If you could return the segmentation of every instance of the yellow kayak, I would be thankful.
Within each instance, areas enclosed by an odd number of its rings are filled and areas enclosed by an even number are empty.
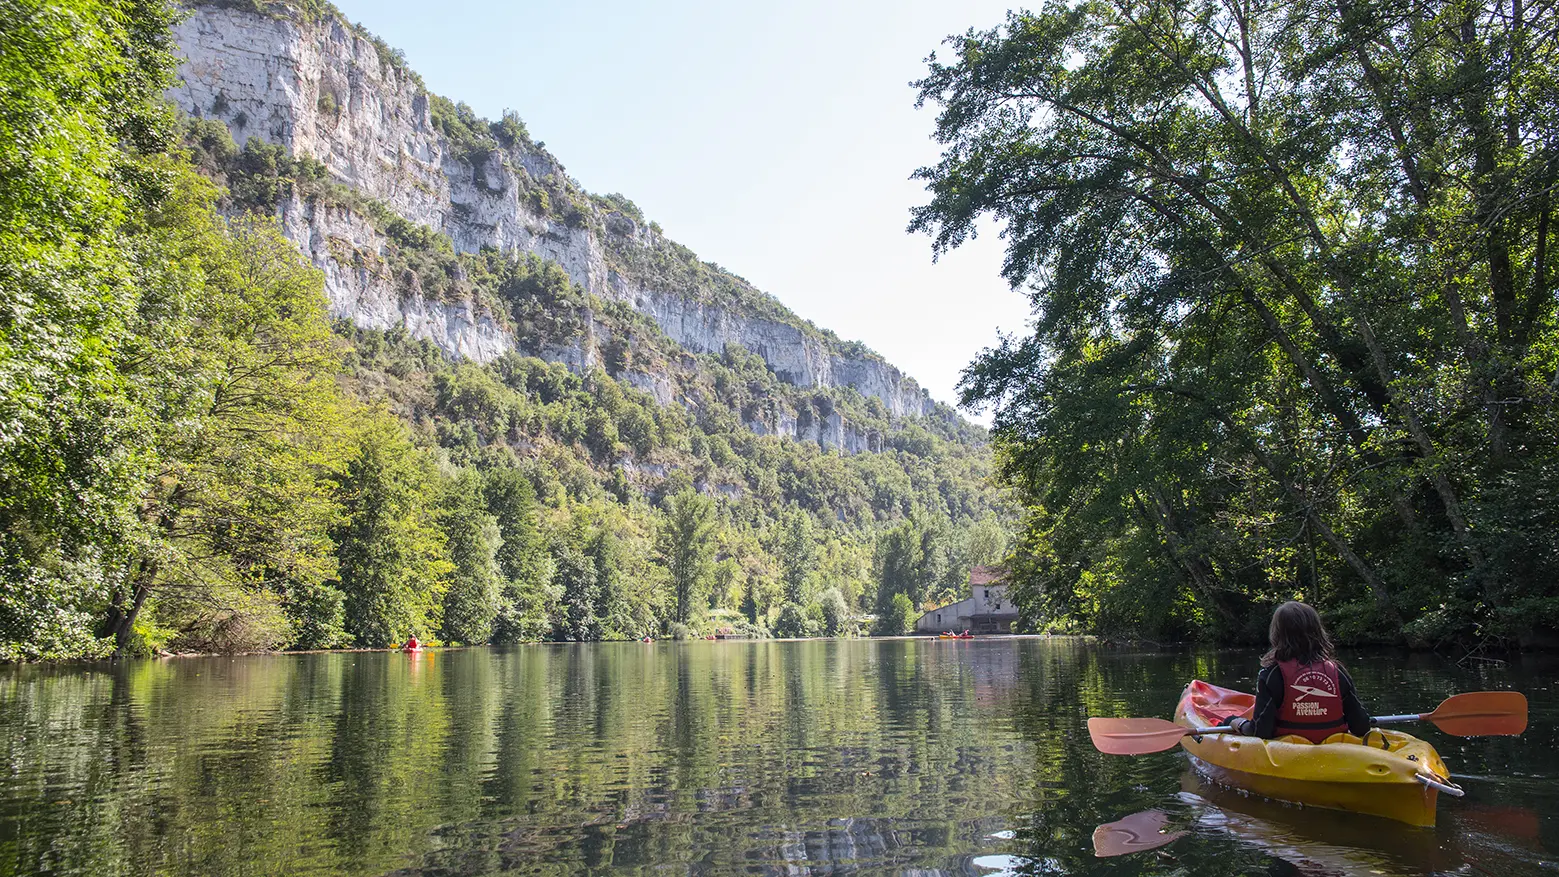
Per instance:
[[[1460,789],[1450,782],[1448,770],[1431,744],[1405,733],[1372,729],[1364,739],[1345,733],[1334,734],[1318,745],[1294,735],[1269,740],[1231,734],[1186,735],[1181,742],[1197,769],[1216,782],[1248,790],[1268,798],[1318,807],[1376,815],[1423,827],[1434,827],[1439,791],[1460,794]],[[1250,716],[1255,696],[1195,681],[1188,684],[1176,709],[1175,722],[1191,729],[1218,726],[1230,715]]]

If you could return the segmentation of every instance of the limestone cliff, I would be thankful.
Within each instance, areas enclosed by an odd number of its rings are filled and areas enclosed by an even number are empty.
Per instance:
[[[592,197],[517,123],[502,130],[431,94],[391,50],[334,14],[310,15],[280,4],[227,0],[195,4],[176,34],[186,59],[171,97],[189,116],[224,121],[239,143],[255,137],[322,162],[333,177],[410,221],[444,232],[462,252],[491,247],[505,253],[533,253],[559,264],[574,281],[603,300],[623,302],[653,319],[665,335],[692,352],[719,352],[734,343],[759,355],[779,377],[797,387],[849,387],[880,401],[891,415],[950,415],[909,378],[876,355],[817,329],[736,276],[708,264],[666,238],[624,199]],[[434,301],[398,286],[382,268],[383,234],[351,208],[293,199],[278,206],[285,233],[325,272],[333,313],[367,327],[404,326],[413,337],[428,339],[453,356],[488,361],[515,347],[515,340],[496,319],[471,303]],[[870,449],[871,440],[828,418],[802,416],[753,425],[854,450]],[[589,333],[577,349],[552,353],[580,364],[599,360]],[[654,387],[654,375],[635,375],[628,381]]]

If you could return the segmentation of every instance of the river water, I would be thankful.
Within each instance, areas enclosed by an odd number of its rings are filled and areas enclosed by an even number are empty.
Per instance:
[[[1427,711],[1449,693],[1515,687],[1530,697],[1532,727],[1523,737],[1461,740],[1421,726],[1469,792],[1462,800],[1442,798],[1436,830],[1264,802],[1204,785],[1179,751],[1133,758],[1102,756],[1087,741],[1088,715],[1168,717],[1182,685],[1192,676],[1250,690],[1257,657],[1238,651],[1143,651],[1066,639],[989,638],[963,642],[927,640],[545,645],[423,654],[360,653],[179,659],[86,665],[0,667],[0,875],[395,875],[405,877],[606,872],[799,874],[879,873],[1128,875],[1537,874],[1559,870],[1559,756],[1554,747],[1556,655],[1463,667],[1434,656],[1346,655],[1367,705],[1380,714]],[[1159,850],[1096,859],[1093,828],[1146,809],[1188,834]]]

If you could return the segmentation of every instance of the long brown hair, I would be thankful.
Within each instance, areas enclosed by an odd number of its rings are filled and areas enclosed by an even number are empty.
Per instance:
[[[1335,659],[1334,646],[1317,611],[1305,602],[1290,601],[1282,604],[1274,611],[1269,629],[1270,650],[1262,656],[1261,664],[1264,668],[1286,660],[1294,660],[1304,664],[1313,664]]]

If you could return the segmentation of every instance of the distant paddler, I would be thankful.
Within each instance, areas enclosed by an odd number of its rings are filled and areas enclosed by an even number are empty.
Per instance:
[[[423,647],[415,636],[411,635],[401,649],[401,651],[411,653],[420,651]]]

